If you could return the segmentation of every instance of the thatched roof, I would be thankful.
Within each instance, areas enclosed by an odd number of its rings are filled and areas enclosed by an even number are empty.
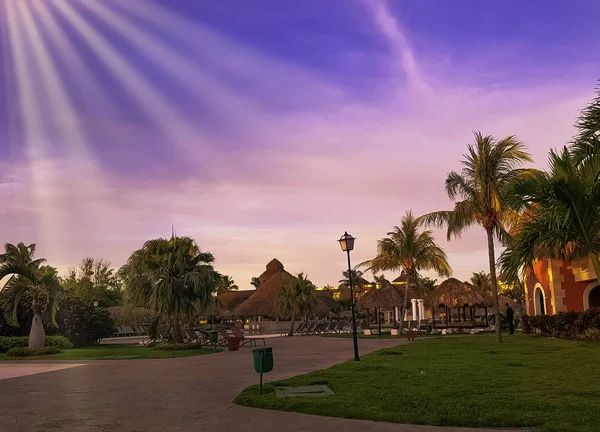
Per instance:
[[[317,296],[317,300],[314,311],[311,315],[317,317],[327,317],[329,316],[331,311],[329,307],[324,303],[323,299]]]
[[[236,313],[237,307],[247,300],[256,290],[244,290],[240,291],[229,291],[218,294],[218,301],[221,308],[226,311]]]
[[[405,271],[402,271],[399,277],[398,277],[392,281],[392,283],[397,284],[407,283],[408,279],[407,275]]]
[[[486,301],[483,295],[479,293],[477,289],[469,283],[453,278],[449,278],[436,287],[429,295],[427,299],[427,303],[436,307],[439,305],[444,305],[448,307],[461,307],[465,305],[473,306],[474,305],[483,305]]]
[[[358,300],[359,307],[363,309],[378,308],[384,308],[389,309],[402,306],[404,296],[400,294],[396,288],[390,285],[386,285],[378,289],[372,289]]]
[[[341,309],[341,305],[337,302],[329,292],[320,290],[319,291],[315,291],[315,294],[320,301],[325,304],[330,311],[336,312],[340,310]]]
[[[273,316],[277,315],[276,306],[276,300],[283,287],[287,285],[294,277],[284,269],[283,263],[274,258],[266,267],[266,271],[259,277],[260,281],[260,285],[247,300],[240,305],[237,310],[237,315],[254,316]]]

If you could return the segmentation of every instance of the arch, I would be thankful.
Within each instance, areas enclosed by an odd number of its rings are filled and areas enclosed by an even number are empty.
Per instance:
[[[546,313],[545,294],[541,284],[537,283],[534,288],[534,309],[535,315],[545,315]]]
[[[584,291],[583,296],[583,300],[584,310],[588,310],[592,307],[600,307],[600,285],[595,281],[588,285]]]

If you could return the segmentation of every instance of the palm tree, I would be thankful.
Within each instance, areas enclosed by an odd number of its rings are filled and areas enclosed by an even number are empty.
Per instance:
[[[428,277],[421,277],[419,274],[417,278],[416,290],[417,294],[422,298],[426,297],[430,293],[436,288],[437,279],[433,279]]]
[[[473,273],[470,279],[471,284],[476,287],[482,292],[486,293],[491,292],[491,279],[489,274],[483,271],[478,272],[473,272]]]
[[[355,296],[356,293],[364,290],[369,283],[363,276],[363,272],[357,269],[353,269],[349,271],[347,270],[342,272],[343,277],[344,278],[338,281],[339,286],[343,288],[350,288],[350,280],[351,278]]]
[[[2,306],[6,314],[10,319],[12,324],[18,326],[17,319],[17,310],[19,303],[27,298],[31,298],[33,314],[28,346],[32,349],[44,348],[45,341],[44,320],[56,326],[55,318],[57,307],[57,297],[61,289],[60,282],[55,268],[48,266],[43,266],[45,259],[35,259],[36,244],[26,245],[22,243],[15,245],[9,243],[5,244],[5,253],[0,255],[0,280],[9,275],[10,277],[3,289],[4,295],[2,301]]]
[[[276,300],[276,307],[279,313],[284,316],[291,316],[291,325],[288,334],[289,337],[293,336],[296,317],[302,314],[309,314],[313,312],[317,302],[317,299],[314,292],[315,286],[303,273],[299,273],[296,277],[283,287]]]
[[[226,275],[222,275],[221,280],[218,285],[217,290],[218,293],[221,293],[234,290],[238,290],[239,288],[235,283],[234,279],[230,276]]]
[[[409,293],[409,288],[414,290],[417,283],[418,272],[424,270],[433,270],[441,276],[451,276],[451,268],[447,260],[447,256],[441,247],[437,245],[431,231],[419,231],[420,218],[415,218],[410,210],[402,219],[400,226],[396,226],[392,231],[387,233],[387,237],[379,240],[377,244],[377,254],[375,258],[359,264],[374,272],[385,271],[397,271],[404,270],[407,275],[407,282],[404,297],[404,309],[406,311]],[[403,318],[400,322],[400,330],[402,330]]]
[[[565,147],[560,152],[550,151],[549,172],[537,171],[528,176],[514,180],[508,189],[507,202],[522,215],[505,250],[499,260],[503,271],[512,282],[518,280],[518,273],[522,270],[526,272],[531,269],[536,259],[552,259],[569,260],[575,258],[589,258],[598,278],[600,278],[600,261],[598,257],[600,253],[600,183],[597,178],[600,171],[600,166],[593,170],[586,163],[577,161],[576,157]]]
[[[123,279],[128,301],[135,305],[149,308],[172,323],[172,337],[175,342],[182,342],[181,322],[192,322],[199,312],[197,308],[208,304],[217,285],[221,280],[221,276],[213,269],[214,256],[208,252],[201,252],[195,241],[189,237],[178,237],[174,235],[169,239],[160,238],[147,241],[142,248],[134,252],[123,267],[119,271],[119,275]]]
[[[507,184],[527,171],[518,168],[525,162],[532,162],[531,156],[525,151],[525,146],[513,136],[498,140],[491,136],[484,136],[479,132],[474,132],[475,142],[467,146],[467,152],[464,156],[462,173],[451,171],[446,178],[446,191],[451,201],[459,198],[452,211],[442,211],[431,213],[422,217],[424,223],[440,227],[447,227],[448,241],[453,237],[459,238],[464,230],[475,224],[479,224],[485,229],[487,236],[489,263],[495,314],[496,318],[500,316],[494,247],[494,234],[500,241],[505,241],[507,237],[506,229],[515,213],[505,205],[504,197]],[[502,342],[501,327],[496,324],[496,342]]]
[[[258,288],[260,285],[260,279],[257,277],[252,277],[250,284],[256,288]]]

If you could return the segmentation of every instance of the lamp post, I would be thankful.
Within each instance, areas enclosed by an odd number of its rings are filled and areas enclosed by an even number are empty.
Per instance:
[[[347,253],[348,267],[348,274],[350,286],[351,303],[352,323],[353,338],[354,354],[354,361],[360,361],[358,350],[357,331],[355,313],[353,283],[352,276],[352,272],[350,260],[350,251],[353,250],[355,238],[354,238],[346,232],[345,232],[343,236],[338,240],[343,251]]]

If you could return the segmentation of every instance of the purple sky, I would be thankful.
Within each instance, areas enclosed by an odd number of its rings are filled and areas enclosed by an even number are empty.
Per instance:
[[[291,1],[103,0],[0,0],[0,242],[37,242],[40,254],[64,271],[86,256],[109,259],[117,267],[147,239],[170,235],[172,223],[180,235],[190,235],[217,257],[217,267],[245,288],[273,257],[279,258],[291,273],[305,271],[316,284],[337,284],[346,261],[336,241],[345,230],[357,237],[354,263],[373,257],[377,241],[411,208],[416,214],[452,207],[444,191],[445,174],[458,166],[474,129],[500,137],[515,134],[527,144],[539,167],[544,167],[548,148],[564,145],[574,133],[573,124],[600,77],[598,20],[600,4],[592,1],[398,1],[356,0],[324,2],[320,0]],[[464,279],[487,266],[484,231],[474,228],[458,241],[447,243],[442,232],[436,236],[448,253],[456,277]]]

